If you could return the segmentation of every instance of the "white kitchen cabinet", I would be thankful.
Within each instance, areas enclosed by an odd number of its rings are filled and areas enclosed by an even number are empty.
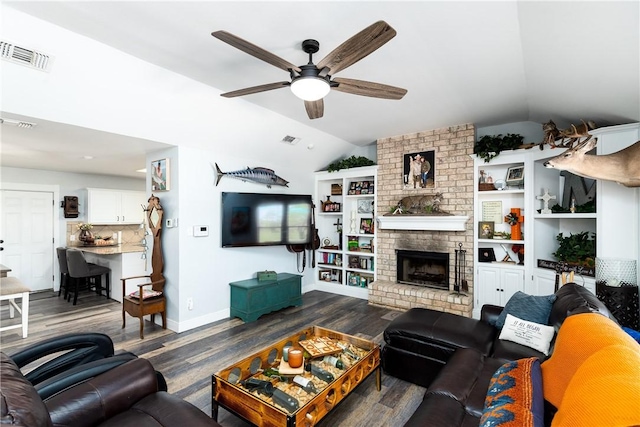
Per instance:
[[[87,196],[87,214],[88,222],[92,224],[131,224],[142,223],[144,216],[144,212],[141,206],[146,206],[146,194],[142,191],[134,191],[103,189],[89,188]]]
[[[518,291],[524,291],[524,268],[518,265],[502,266],[481,265],[477,269],[476,279],[478,290],[476,294],[476,302],[475,306],[481,309],[482,305],[489,304],[504,306],[511,296]]]
[[[549,295],[555,292],[556,273],[552,270],[537,268],[533,268],[533,276],[534,290],[536,295]],[[574,275],[574,281],[575,283],[583,286],[595,295],[596,294],[595,283],[595,278],[579,275]],[[561,286],[561,281],[559,281],[559,285]]]

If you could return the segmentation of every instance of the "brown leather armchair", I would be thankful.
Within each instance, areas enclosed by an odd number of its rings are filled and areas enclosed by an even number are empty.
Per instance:
[[[164,391],[159,391],[156,373],[148,360],[139,358],[134,359],[88,380],[72,386],[44,400],[38,394],[34,386],[25,378],[16,364],[9,356],[0,352],[0,374],[2,381],[0,388],[0,423],[30,427],[72,426],[77,427],[104,426],[116,426],[121,427],[170,426],[187,425],[193,427],[208,426],[217,427],[221,426],[199,409],[191,404]]]

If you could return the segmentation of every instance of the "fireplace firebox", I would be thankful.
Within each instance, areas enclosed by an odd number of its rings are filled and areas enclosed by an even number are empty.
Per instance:
[[[449,290],[449,253],[403,250],[396,250],[397,260],[397,283],[434,288],[438,289]]]

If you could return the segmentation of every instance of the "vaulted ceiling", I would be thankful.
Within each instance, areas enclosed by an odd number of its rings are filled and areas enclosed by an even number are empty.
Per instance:
[[[325,99],[325,117],[310,121],[300,100],[286,88],[226,100],[230,103],[248,101],[358,145],[367,145],[379,138],[469,122],[481,127],[522,121],[545,122],[552,119],[562,126],[590,119],[602,126],[640,121],[640,13],[638,1],[614,2],[501,1],[497,2],[419,1],[404,2],[388,1],[250,2],[242,1],[40,2],[4,1],[6,5],[111,46],[146,61],[184,75],[225,92],[288,79],[288,73],[211,37],[211,31],[225,30],[255,44],[295,64],[306,65],[308,58],[299,43],[310,38],[320,41],[320,51],[313,57],[316,63],[338,45],[372,23],[383,19],[397,31],[397,36],[365,58],[335,76],[371,81],[407,88],[408,94],[401,100],[382,100],[332,91]]]

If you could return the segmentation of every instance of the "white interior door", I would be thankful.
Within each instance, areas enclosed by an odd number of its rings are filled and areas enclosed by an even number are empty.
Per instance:
[[[33,291],[52,289],[54,284],[53,229],[53,193],[47,192],[1,190],[1,204],[0,255],[0,263],[13,270],[8,274],[18,278]]]

